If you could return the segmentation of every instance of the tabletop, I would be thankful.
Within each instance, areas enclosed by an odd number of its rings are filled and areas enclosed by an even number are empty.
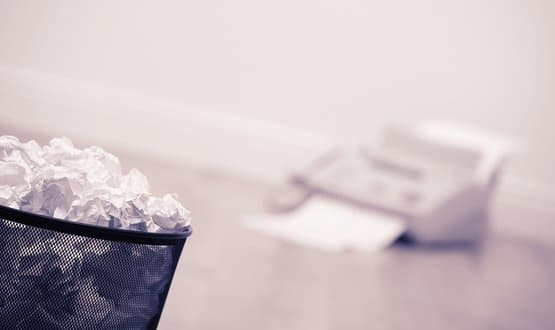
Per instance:
[[[177,192],[182,202],[193,212],[193,235],[186,243],[161,320],[160,329],[476,329],[551,329],[555,327],[555,315],[552,310],[555,275],[555,235],[548,228],[554,211],[524,204],[519,196],[500,194],[494,202],[489,233],[480,245],[428,247],[399,243],[382,252],[364,253],[350,251],[332,253],[299,246],[262,235],[241,226],[241,218],[246,214],[262,211],[270,183],[219,170],[180,164],[129,154],[122,157],[123,165],[140,168],[149,179],[155,192]]]

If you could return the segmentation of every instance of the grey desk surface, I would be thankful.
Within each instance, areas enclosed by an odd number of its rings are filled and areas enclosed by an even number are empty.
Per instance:
[[[495,203],[492,219],[493,225],[487,240],[482,245],[471,247],[432,248],[398,245],[380,253],[368,254],[352,252],[330,253],[301,247],[269,238],[240,226],[240,215],[262,210],[264,195],[269,186],[265,183],[208,169],[200,169],[130,156],[123,159],[124,164],[140,168],[149,178],[155,192],[175,191],[194,214],[194,233],[185,247],[160,325],[161,329],[463,329],[555,329],[554,297],[555,266],[555,234],[548,225],[555,213],[527,207],[512,196],[500,196]]]

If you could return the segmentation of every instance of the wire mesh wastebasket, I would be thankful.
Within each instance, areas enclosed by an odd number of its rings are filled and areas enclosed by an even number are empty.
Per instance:
[[[180,233],[152,233],[106,228],[50,218],[0,206],[0,329],[153,329],[157,327],[168,292],[184,243],[191,232],[190,228]]]

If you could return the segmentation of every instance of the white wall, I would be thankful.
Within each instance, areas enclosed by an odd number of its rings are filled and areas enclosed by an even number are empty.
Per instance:
[[[364,140],[383,122],[400,119],[446,118],[460,120],[522,137],[528,143],[529,153],[520,171],[555,181],[555,151],[549,145],[555,138],[552,124],[555,120],[555,2],[550,0],[404,0],[382,1],[354,0],[290,0],[268,1],[241,0],[135,1],[15,1],[0,0],[0,64],[42,72],[102,86],[114,86],[175,103],[196,104],[206,111],[268,122],[317,134],[331,139]],[[180,121],[180,109],[174,108],[173,120]],[[45,121],[43,126],[55,130],[57,123]],[[188,112],[182,112],[183,122],[187,123]],[[117,132],[101,132],[105,137]]]

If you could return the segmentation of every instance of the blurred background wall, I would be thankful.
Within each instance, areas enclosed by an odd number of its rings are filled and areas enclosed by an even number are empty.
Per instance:
[[[555,151],[553,147],[555,114],[555,2],[548,0],[409,0],[380,1],[334,0],[224,1],[220,0],[156,1],[14,1],[0,0],[0,65],[46,77],[57,77],[96,86],[120,89],[178,105],[195,105],[194,110],[177,107],[151,110],[149,125],[157,125],[158,131],[176,130],[168,139],[178,139],[180,130],[187,130],[187,117],[199,112],[207,120],[220,120],[219,128],[226,128],[226,122],[236,120],[247,122],[252,130],[264,135],[268,126],[277,135],[289,135],[293,141],[303,139],[304,133],[332,141],[367,141],[374,135],[375,128],[389,121],[415,121],[440,118],[460,121],[521,138],[525,145],[525,156],[513,166],[518,174],[538,182],[555,182]],[[67,134],[60,126],[79,125],[79,132],[86,133],[89,126],[81,122],[88,116],[75,107],[64,110],[62,118],[53,111],[40,123],[47,131]],[[92,139],[96,133],[107,139],[126,134],[125,126],[139,125],[131,112],[121,117],[123,129],[88,132]],[[3,105],[0,112],[12,126],[26,120],[17,115],[18,103],[14,101]],[[40,107],[35,107],[24,116],[39,116]],[[106,107],[98,107],[94,111],[101,119]],[[158,117],[171,122],[155,124]],[[129,131],[128,138],[142,133]],[[223,134],[217,127],[211,135]],[[172,112],[170,119],[160,111]],[[156,144],[168,142],[160,137]],[[6,91],[4,99],[14,94]],[[47,78],[42,84],[52,85]]]

